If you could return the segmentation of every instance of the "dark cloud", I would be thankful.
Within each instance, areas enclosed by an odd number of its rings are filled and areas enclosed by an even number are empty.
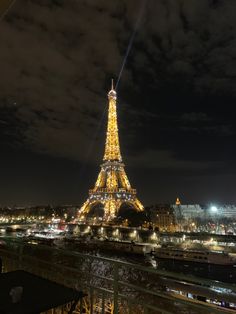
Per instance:
[[[97,117],[101,117],[106,98],[103,85],[106,80],[106,73],[110,73],[117,67],[121,61],[114,36],[110,29],[111,24],[114,29],[118,28],[116,18],[109,17],[108,12],[98,12],[99,8],[88,2],[80,3],[76,1],[64,2],[59,6],[57,2],[45,1],[25,1],[23,5],[16,4],[14,9],[2,23],[1,36],[2,47],[1,52],[1,67],[5,77],[1,84],[1,89],[3,96],[12,98],[18,105],[19,118],[30,126],[25,135],[26,145],[40,152],[42,149],[50,154],[58,154],[80,160],[80,150],[76,149],[76,145],[71,145],[77,141],[85,146],[88,139],[88,129],[95,130]],[[106,10],[113,10],[111,6]]]
[[[154,169],[155,176],[173,173],[173,183],[177,175],[183,174],[220,175],[225,171],[225,176],[236,169],[236,150],[232,144],[235,140],[236,64],[235,60],[236,46],[236,0],[219,1],[207,0],[178,0],[174,1],[148,0],[142,8],[142,1],[106,0],[95,1],[63,0],[24,0],[16,3],[1,22],[0,37],[0,62],[2,77],[0,81],[1,127],[1,143],[37,155],[50,159],[47,165],[49,169],[53,158],[61,158],[63,166],[68,164],[63,160],[76,160],[82,168],[97,165],[102,158],[105,134],[107,94],[111,77],[117,78],[127,46],[141,10],[142,15],[130,54],[118,88],[119,103],[118,110],[121,145],[125,161],[135,169]],[[146,189],[143,194],[150,196],[150,191]],[[134,174],[137,185],[140,179]]]
[[[189,113],[184,113],[181,117],[182,120],[183,118],[183,121],[197,122],[200,121],[209,121],[210,119],[207,115],[206,113],[200,112],[191,112]]]

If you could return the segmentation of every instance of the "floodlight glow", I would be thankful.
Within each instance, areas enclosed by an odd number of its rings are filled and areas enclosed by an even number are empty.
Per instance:
[[[212,212],[217,212],[218,210],[216,206],[212,206],[211,209]]]

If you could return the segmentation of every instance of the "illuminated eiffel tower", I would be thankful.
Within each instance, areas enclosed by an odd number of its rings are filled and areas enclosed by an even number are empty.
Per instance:
[[[122,160],[120,150],[117,120],[116,104],[117,94],[113,87],[113,81],[112,86],[108,94],[109,105],[108,114],[108,120],[106,136],[105,151],[102,164],[101,169],[94,187],[93,189],[89,190],[89,196],[86,202],[83,204],[78,213],[78,218],[84,219],[93,207],[99,205],[104,208],[104,215],[103,219],[107,221],[111,220],[116,217],[121,206],[124,203],[138,211],[142,211],[144,208],[140,201],[137,198],[135,189],[132,189],[124,168],[125,166]]]

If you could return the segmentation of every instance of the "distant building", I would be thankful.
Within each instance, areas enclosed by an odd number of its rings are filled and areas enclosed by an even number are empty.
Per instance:
[[[234,205],[224,205],[220,208],[220,212],[222,216],[229,218],[236,218],[236,206]]]
[[[208,210],[207,211],[209,217],[216,218],[221,218],[236,219],[236,205],[228,204],[229,205],[213,206],[209,206]]]
[[[161,231],[175,231],[175,224],[176,226],[175,220],[175,216],[173,210],[170,205],[166,204],[156,204],[158,205],[154,205],[149,208],[149,212],[152,224],[153,224],[153,226],[157,228]]]
[[[182,205],[179,199],[178,197],[175,204],[171,206],[173,208],[174,214],[177,220],[178,221],[182,219],[187,220],[192,220],[198,218],[204,218],[205,216],[205,212],[199,204],[194,204]]]

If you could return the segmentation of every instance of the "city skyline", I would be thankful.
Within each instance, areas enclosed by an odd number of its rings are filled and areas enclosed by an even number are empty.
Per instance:
[[[0,24],[0,65],[4,74],[0,82],[1,130],[1,170],[0,203],[82,203],[89,187],[93,185],[97,174],[97,167],[102,159],[106,124],[106,105],[104,101],[111,77],[117,79],[124,56],[142,4],[135,1],[104,1],[97,3],[84,2],[40,1],[16,2]],[[236,203],[234,188],[236,182],[234,106],[236,98],[235,73],[235,36],[236,24],[233,13],[236,5],[233,1],[185,1],[174,2],[146,1],[130,54],[118,87],[119,99],[118,115],[120,126],[120,137],[124,159],[131,182],[137,188],[140,198],[145,205],[156,203],[174,203],[177,196],[185,203]]]
[[[0,0],[0,146],[0,275],[1,288],[0,313],[45,313],[144,313],[236,313],[236,198],[235,194],[236,174],[236,132],[235,117],[236,89],[236,0],[230,0],[35,0]]]

